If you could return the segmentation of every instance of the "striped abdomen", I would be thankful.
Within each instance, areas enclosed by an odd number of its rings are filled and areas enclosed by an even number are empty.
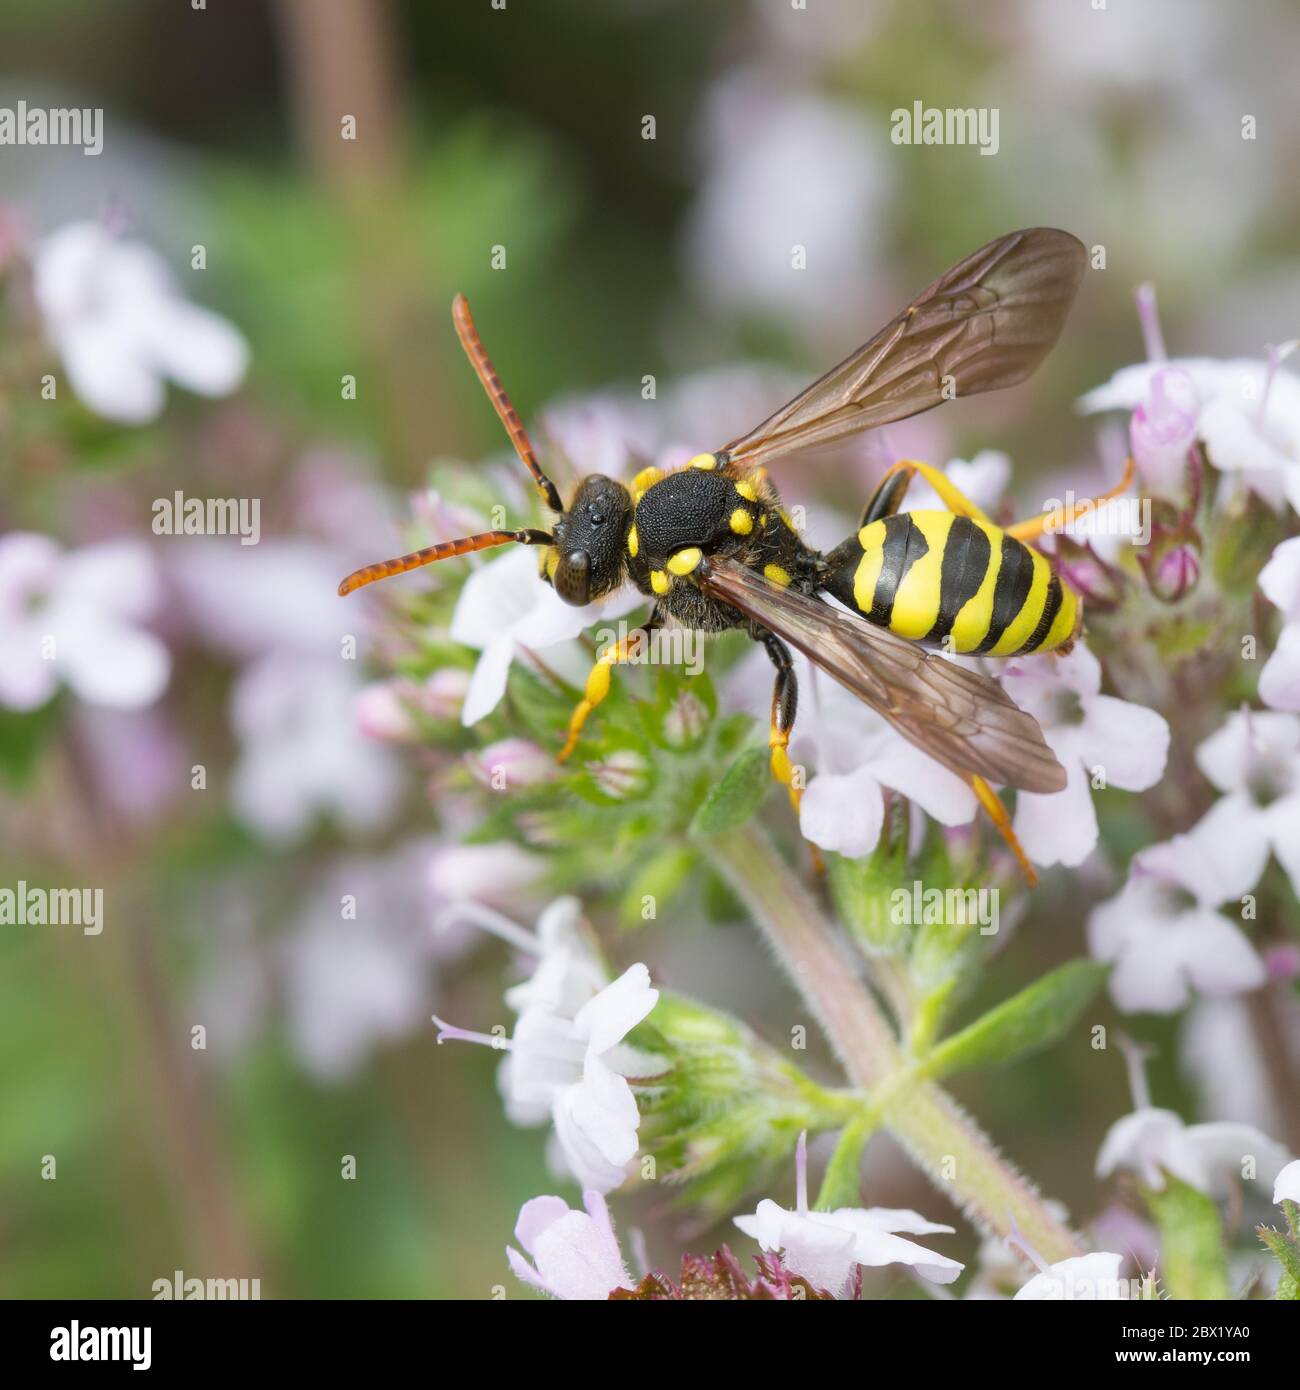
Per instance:
[[[892,515],[861,528],[856,553],[848,542],[836,551],[838,566],[827,587],[836,597],[901,637],[958,652],[1004,657],[1050,650],[1068,642],[1078,623],[1078,600],[1042,554],[990,524],[943,511],[924,510]]]

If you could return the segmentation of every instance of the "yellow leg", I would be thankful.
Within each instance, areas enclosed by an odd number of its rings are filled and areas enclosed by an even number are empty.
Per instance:
[[[1037,887],[1037,875],[1015,833],[1005,805],[985,780],[979,776],[971,775],[968,781],[977,798],[1017,860],[1030,888]]]
[[[649,628],[643,627],[637,629],[620,642],[612,644],[601,653],[588,676],[584,691],[584,697],[575,708],[570,718],[565,744],[557,756],[559,762],[565,762],[574,750],[589,714],[609,695],[612,668],[633,658],[639,649],[639,643],[648,636]]]
[[[769,734],[770,767],[773,778],[786,788],[796,821],[799,817],[803,792],[788,753],[788,747],[797,709],[797,686],[790,651],[782,641],[769,632],[762,641],[776,669],[776,676],[771,703]],[[817,873],[823,872],[824,864],[817,846],[810,844],[812,866]]]
[[[889,478],[900,472],[906,472],[911,475],[920,475],[938,495],[948,509],[955,514],[991,524],[990,519],[974,502],[969,499],[939,470],[921,461],[909,460],[899,460],[886,471],[877,490],[881,491]]]
[[[1019,540],[1027,542],[1039,538],[1050,525],[1055,531],[1063,530],[1083,511],[1092,509],[1123,494],[1131,486],[1134,475],[1134,463],[1131,457],[1126,460],[1124,475],[1121,482],[1114,488],[1099,497],[1077,501],[1070,505],[1012,525],[1006,528],[1007,533]]]

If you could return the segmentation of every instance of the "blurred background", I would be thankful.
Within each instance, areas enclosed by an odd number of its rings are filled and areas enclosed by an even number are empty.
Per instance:
[[[1253,355],[1300,330],[1300,129],[1292,81],[1300,12],[1284,0],[1231,8],[1205,0],[957,2],[615,0],[449,4],[343,0],[197,8],[177,0],[8,0],[0,45],[0,105],[103,107],[104,150],[0,147],[0,531],[43,533],[74,557],[111,546],[104,612],[149,633],[158,689],[123,708],[77,691],[0,703],[0,882],[103,886],[106,929],[0,928],[0,1294],[141,1297],[170,1273],[261,1277],[264,1297],[491,1297],[521,1201],[554,1189],[541,1134],[505,1124],[488,1052],[435,1047],[431,1011],[469,1025],[497,1018],[506,953],[484,934],[432,928],[445,903],[470,895],[530,924],[549,894],[532,858],[509,844],[466,843],[467,805],[437,793],[442,769],[391,740],[393,712],[367,683],[377,609],[333,595],[353,566],[403,550],[431,463],[501,457],[504,441],[450,329],[450,297],[464,291],[504,381],[559,477],[622,466],[644,428],[649,449],[718,447],[862,341],[939,272],[990,238],[1021,225],[1054,224],[1105,250],[1105,269],[1089,275],[1062,342],[1031,384],[890,430],[889,451],[942,462],[995,446],[1011,455],[1020,510],[1034,510],[1063,471],[1084,479],[1111,447],[1072,402],[1144,352],[1132,291],[1154,281],[1171,354]],[[42,401],[41,374],[59,371],[54,313],[29,268],[59,229],[89,220],[153,247],[184,298],[220,315],[248,366],[200,395],[173,386],[151,419],[107,419],[66,388]],[[1081,1218],[1103,1202],[1090,1170],[1100,1135],[1131,1103],[1118,1059],[1103,1086],[1078,1051],[1057,1048],[1014,1071],[955,1087],[1005,1151]],[[1278,1112],[1268,1068],[1297,1046],[1294,1017],[1231,1001],[1148,1027],[1157,1099],[1191,1117],[1248,1118],[1300,1150],[1297,1114]],[[631,957],[782,1038],[797,1008],[745,923],[703,920],[640,932]],[[823,539],[865,500],[884,447],[868,440],[848,458],[779,475]],[[917,102],[999,108],[999,152],[891,144],[891,111]],[[262,499],[260,544],[152,533],[153,502],[174,493]],[[1065,878],[1034,909],[1052,930],[1021,930],[996,993],[1083,949]],[[869,1153],[871,1201],[945,1219],[943,1201],[881,1141]],[[728,1237],[684,1230],[645,1201],[654,1258]],[[655,377],[660,416],[637,409],[645,376]],[[975,1241],[961,1220],[947,1253],[968,1258]],[[176,319],[167,342],[220,330]],[[0,629],[20,600],[1,592]]]

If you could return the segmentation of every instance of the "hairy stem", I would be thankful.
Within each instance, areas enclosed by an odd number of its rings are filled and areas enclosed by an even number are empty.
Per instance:
[[[937,1083],[907,1079],[908,1064],[875,997],[860,976],[854,962],[808,892],[784,864],[766,836],[753,825],[706,841],[706,852],[743,901],[817,1020],[854,1085],[884,1094],[884,1122],[917,1164],[982,1230],[1005,1237],[1015,1233],[1050,1263],[1084,1253],[1077,1240],[1047,1207],[1036,1188],[1005,1159],[979,1127]]]

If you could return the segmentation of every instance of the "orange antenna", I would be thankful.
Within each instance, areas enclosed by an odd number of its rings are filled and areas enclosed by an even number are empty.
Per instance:
[[[368,565],[352,573],[341,582],[338,590],[339,596],[344,596],[372,582],[421,567],[428,564],[504,544],[515,543],[526,545],[549,545],[553,539],[548,532],[534,529],[523,529],[512,531],[492,531],[437,544],[400,557]]]
[[[557,488],[542,469],[533,446],[518,414],[511,402],[475,327],[467,301],[463,294],[457,294],[452,305],[453,320],[459,340],[509,436],[517,454],[536,482],[544,502],[551,511],[560,514],[564,510]]]

